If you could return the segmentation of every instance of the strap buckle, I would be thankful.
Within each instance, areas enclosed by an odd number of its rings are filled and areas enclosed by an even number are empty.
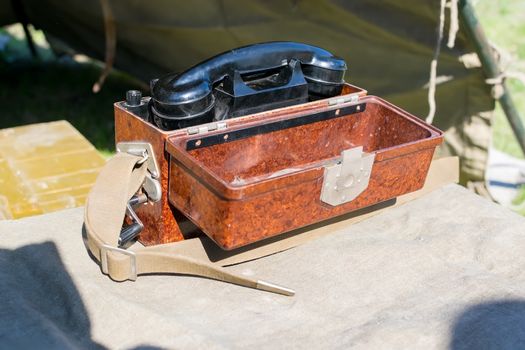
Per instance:
[[[100,248],[100,254],[101,268],[103,273],[108,274],[108,255],[107,257],[109,251],[120,253],[126,255],[130,257],[130,277],[127,279],[134,281],[137,279],[137,275],[136,254],[132,251],[131,251],[103,244]]]

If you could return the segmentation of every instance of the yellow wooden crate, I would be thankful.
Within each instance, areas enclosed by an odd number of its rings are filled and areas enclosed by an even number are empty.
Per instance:
[[[96,150],[67,120],[47,123],[36,124],[0,130],[0,219],[12,219],[54,211],[83,205],[87,194],[95,180],[98,173],[106,161]]]

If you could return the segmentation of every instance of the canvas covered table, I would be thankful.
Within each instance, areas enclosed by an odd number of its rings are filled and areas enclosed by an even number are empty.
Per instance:
[[[286,297],[201,278],[182,276],[141,276],[134,282],[116,283],[100,273],[100,268],[88,255],[82,241],[83,209],[78,208],[20,220],[0,222],[0,348],[50,347],[91,348],[196,348],[219,349],[244,348],[427,348],[514,348],[525,342],[525,254],[525,219],[456,185],[448,185],[420,198],[290,250],[228,268],[233,271],[268,279],[296,289],[296,297]]]

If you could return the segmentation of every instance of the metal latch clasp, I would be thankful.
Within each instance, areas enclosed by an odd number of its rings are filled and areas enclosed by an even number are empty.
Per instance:
[[[321,192],[321,201],[334,206],[340,205],[351,201],[364,191],[368,186],[372,168],[374,162],[375,154],[363,152],[363,146],[354,148],[343,151],[339,162],[326,166],[324,174],[323,184]]]

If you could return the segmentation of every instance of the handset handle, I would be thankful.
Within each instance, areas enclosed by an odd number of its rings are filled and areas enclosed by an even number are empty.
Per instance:
[[[162,115],[179,118],[192,117],[207,112],[213,107],[214,101],[212,92],[215,85],[227,78],[233,81],[236,75],[261,72],[274,69],[288,65],[293,60],[300,64],[304,76],[309,85],[309,89],[319,89],[319,84],[341,86],[344,82],[343,78],[347,67],[345,61],[318,47],[300,43],[290,42],[269,42],[242,47],[215,56],[191,68],[180,74],[171,74],[152,82],[152,99],[154,112]]]

